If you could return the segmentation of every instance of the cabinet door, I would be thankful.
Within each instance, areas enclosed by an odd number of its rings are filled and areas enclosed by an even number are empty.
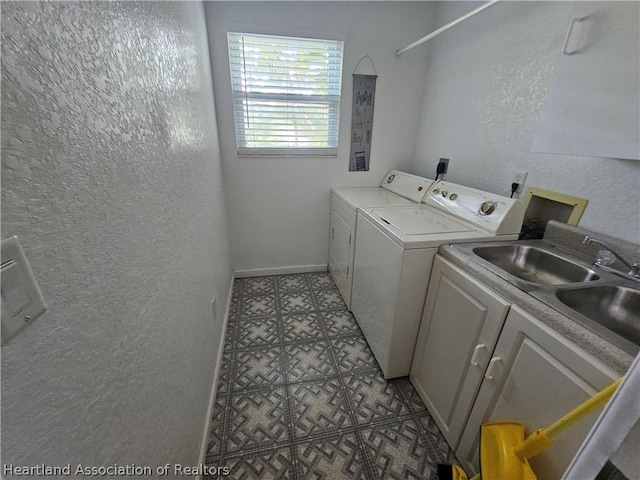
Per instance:
[[[350,306],[351,296],[351,287],[349,261],[350,263],[350,248],[352,231],[351,227],[343,217],[333,208],[331,214],[329,269],[347,305]]]
[[[509,309],[510,303],[454,265],[438,256],[434,263],[410,376],[412,382],[450,445],[455,449],[481,383],[483,376]]]
[[[562,336],[517,307],[513,306],[509,313],[480,390],[456,452],[458,458],[468,472],[477,472],[479,467],[479,441],[481,424],[490,422],[513,421],[525,424],[527,435],[540,428],[547,427],[609,384],[621,376]],[[599,411],[593,413],[569,429],[559,434],[550,448],[530,461],[536,475],[542,479],[561,478],[563,474],[597,417]]]
[[[640,77],[639,73],[640,41],[639,24],[640,8],[637,2],[574,2],[571,18],[566,19],[568,31],[563,51],[559,55],[554,74],[540,118],[538,131],[532,145],[532,150],[538,152],[631,159],[640,159]]]

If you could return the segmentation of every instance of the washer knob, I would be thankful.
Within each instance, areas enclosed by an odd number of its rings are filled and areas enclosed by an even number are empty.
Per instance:
[[[453,201],[457,199],[458,197],[458,195],[454,193],[452,193],[449,198]]]
[[[442,192],[442,196],[445,197],[447,197],[448,193],[448,191],[444,190]]]
[[[495,210],[496,206],[497,205],[493,202],[486,202],[482,203],[479,209],[479,213],[482,215],[489,215]]]
[[[432,192],[435,194],[439,193],[440,191],[440,189],[438,188],[434,188]]]

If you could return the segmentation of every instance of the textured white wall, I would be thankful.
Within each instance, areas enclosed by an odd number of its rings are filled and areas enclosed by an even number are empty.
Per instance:
[[[2,2],[2,236],[18,235],[48,304],[47,312],[2,348],[2,462],[19,465],[83,463],[87,465],[197,463],[231,273],[228,235],[203,8],[200,3]],[[213,322],[210,301],[214,293],[218,298],[219,322]]]
[[[427,47],[396,58],[394,52],[429,32],[432,26],[434,5],[427,2],[208,2],[205,7],[207,17],[224,175],[228,196],[234,268],[238,270],[327,264],[330,212],[330,188],[337,186],[376,186],[389,168],[407,169],[411,165],[424,86]],[[339,151],[337,158],[238,158],[236,152],[226,35],[229,30],[249,29],[259,27],[263,33],[290,35],[341,37],[345,41]],[[352,93],[352,74],[359,60],[367,54],[373,59],[378,76],[376,90],[371,168],[369,173],[348,173],[348,164]],[[373,73],[366,59],[358,69],[358,73]]]
[[[581,222],[582,226],[636,243],[640,241],[640,162],[605,158],[593,158],[531,153],[529,148],[536,133],[539,116],[571,16],[571,2],[503,2],[430,41],[429,62],[420,128],[418,132],[413,170],[418,174],[431,174],[439,157],[450,157],[448,180],[507,195],[516,169],[528,171],[527,184],[588,198],[589,204]],[[436,26],[444,24],[478,6],[475,2],[440,2],[437,8]]]

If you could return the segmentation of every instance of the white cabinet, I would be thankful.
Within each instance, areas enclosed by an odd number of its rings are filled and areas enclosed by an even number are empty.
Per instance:
[[[639,30],[640,7],[638,2],[573,2],[572,16],[567,19],[567,37],[559,57],[540,118],[538,131],[531,149],[536,152],[630,159],[640,159],[640,65],[640,35]]]
[[[353,258],[355,242],[352,242],[352,238],[355,231],[356,217],[356,212],[349,208],[346,203],[332,193],[331,206],[330,237],[329,250],[329,270],[333,277],[339,290],[343,297],[348,308],[351,307],[352,278],[353,266]]]
[[[433,268],[411,370],[410,379],[448,442],[455,450],[481,383],[487,366],[510,307],[510,303],[454,265],[437,255]]]
[[[456,456],[468,472],[478,472],[480,426],[484,423],[504,421],[516,421],[525,425],[527,435],[539,428],[548,426],[620,376],[615,372],[559,334],[516,306],[512,306],[510,310],[457,449]],[[545,452],[531,459],[530,463],[539,478],[560,478],[600,412],[595,412],[556,437],[554,444]]]

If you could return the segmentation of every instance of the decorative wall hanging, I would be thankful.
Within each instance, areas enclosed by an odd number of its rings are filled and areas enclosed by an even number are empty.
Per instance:
[[[377,74],[372,59],[367,55],[360,59],[354,70],[353,77],[353,95],[351,129],[351,148],[349,164],[349,171],[369,171],[370,153],[371,148],[373,117],[374,111],[375,89]],[[375,75],[370,75],[356,74],[355,72],[360,64],[367,57],[371,62]]]

